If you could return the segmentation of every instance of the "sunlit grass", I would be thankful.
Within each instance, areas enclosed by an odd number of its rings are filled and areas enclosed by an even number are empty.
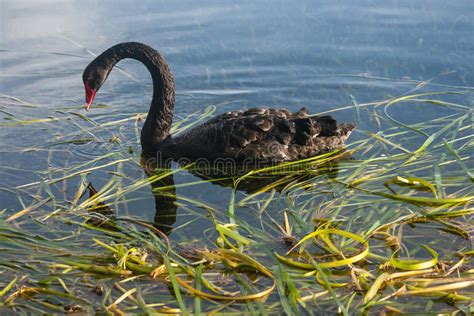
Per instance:
[[[51,160],[46,170],[35,170],[38,180],[1,188],[18,199],[18,210],[3,210],[0,226],[0,311],[53,313],[78,310],[114,313],[154,312],[169,313],[315,313],[421,312],[430,310],[473,313],[474,275],[472,240],[474,221],[472,95],[471,91],[460,93],[419,93],[367,104],[355,104],[347,109],[367,110],[380,126],[379,132],[358,130],[345,152],[336,152],[300,161],[253,170],[237,176],[221,175],[218,179],[194,178],[175,184],[166,180],[170,177],[197,173],[193,165],[155,171],[150,177],[143,174],[138,144],[138,127],[144,115],[112,116],[103,121],[71,110],[40,118],[26,117],[9,110],[10,103],[35,108],[31,104],[6,95],[1,99],[10,119],[0,124],[5,130],[26,126],[51,133],[52,139],[11,152],[47,152]],[[151,189],[161,203],[176,204],[178,223],[169,237],[131,208],[146,193],[152,196]],[[391,108],[408,104],[424,105],[427,109],[440,106],[450,109],[450,114],[430,121],[407,124],[390,115]],[[173,133],[180,133],[211,116],[216,108],[209,107],[202,112],[182,118],[172,128]],[[211,183],[229,186],[226,190],[218,187],[219,203],[192,194]],[[134,138],[122,134],[122,128],[135,129]],[[55,160],[54,155],[71,158],[73,151],[75,159]],[[459,105],[450,99],[453,95],[465,102]],[[76,127],[72,130],[60,123],[66,121]],[[89,181],[97,191],[90,191]],[[258,186],[263,179],[272,179]]]

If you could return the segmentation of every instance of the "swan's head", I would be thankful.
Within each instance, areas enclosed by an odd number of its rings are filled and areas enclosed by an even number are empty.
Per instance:
[[[83,73],[83,80],[85,91],[85,103],[86,101],[85,107],[86,111],[89,110],[95,96],[98,91],[107,78],[109,71],[100,67],[97,67],[93,61],[92,63],[87,66]]]

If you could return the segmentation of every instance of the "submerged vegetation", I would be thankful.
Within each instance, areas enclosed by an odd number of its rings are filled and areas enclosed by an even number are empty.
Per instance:
[[[1,188],[4,193],[18,200],[18,209],[4,209],[0,223],[0,311],[31,312],[77,312],[123,314],[135,312],[156,313],[271,313],[338,314],[381,312],[390,313],[436,311],[470,314],[474,312],[474,291],[473,238],[474,228],[473,112],[474,92],[467,87],[453,92],[413,93],[379,102],[353,105],[345,109],[370,118],[378,127],[378,133],[358,129],[346,150],[283,165],[267,167],[234,177],[222,175],[218,178],[194,177],[193,164],[155,171],[148,176],[142,170],[138,148],[140,115],[86,117],[74,107],[57,110],[53,116],[21,117],[13,108],[29,107],[33,111],[42,110],[17,98],[2,96],[1,103],[4,120],[0,124],[5,131],[26,126],[51,138],[43,143],[16,149],[15,155],[47,153],[48,160],[44,170],[15,170],[14,166],[1,172],[35,172],[37,180]],[[391,110],[396,106],[422,107],[428,111],[433,107],[444,107],[447,114],[428,121],[405,123],[394,117]],[[173,133],[180,133],[212,115],[216,107],[209,107],[203,112],[180,119],[173,127]],[[135,137],[127,137],[122,131],[135,128]],[[72,132],[61,125],[66,121],[77,128]]]

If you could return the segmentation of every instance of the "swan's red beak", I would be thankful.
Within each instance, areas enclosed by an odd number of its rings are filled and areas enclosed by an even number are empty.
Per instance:
[[[85,100],[86,104],[85,107],[86,111],[88,111],[92,103],[96,93],[96,90],[93,89],[89,87],[89,85],[87,81],[84,82],[85,92],[86,99]]]

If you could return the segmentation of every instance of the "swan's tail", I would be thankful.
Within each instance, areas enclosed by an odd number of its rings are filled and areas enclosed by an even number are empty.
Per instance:
[[[350,135],[356,126],[354,125],[356,124],[348,123],[341,123],[343,124],[338,124],[336,132],[343,142],[344,141],[350,136]]]

